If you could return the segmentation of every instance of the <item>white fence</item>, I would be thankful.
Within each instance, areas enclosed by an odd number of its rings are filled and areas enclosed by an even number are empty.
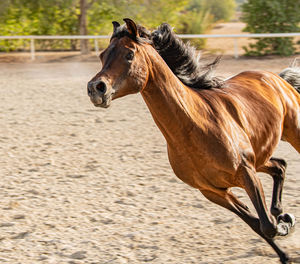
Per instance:
[[[197,38],[229,38],[234,39],[234,57],[238,59],[238,38],[263,38],[286,37],[300,37],[300,32],[298,33],[279,33],[257,34],[238,34],[224,35],[218,34],[220,35],[200,34],[179,34],[178,36],[181,38],[190,38],[188,39]],[[109,39],[111,36],[101,35],[97,36],[89,35],[84,36],[82,35],[65,35],[63,36],[0,36],[0,40],[3,39],[11,40],[16,39],[29,39],[30,43],[31,59],[34,60],[35,58],[35,45],[34,41],[37,40],[65,39],[94,39],[95,46],[95,50],[98,54],[99,50],[98,45],[98,39]]]

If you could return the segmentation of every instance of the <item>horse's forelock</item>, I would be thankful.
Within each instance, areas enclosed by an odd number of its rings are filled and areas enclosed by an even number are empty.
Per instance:
[[[126,25],[126,24],[116,27],[111,37],[111,39],[116,38],[120,39],[126,36],[138,43],[150,43],[151,41],[151,37],[150,39],[151,34],[145,27],[138,25],[137,26],[138,32],[138,36],[136,36],[130,33],[127,28]]]

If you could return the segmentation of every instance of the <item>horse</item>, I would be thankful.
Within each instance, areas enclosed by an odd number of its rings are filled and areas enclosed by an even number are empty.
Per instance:
[[[144,100],[156,124],[166,139],[169,162],[176,176],[187,184],[197,189],[209,200],[229,210],[237,215],[244,221],[274,249],[282,263],[289,263],[289,256],[275,242],[275,237],[288,235],[296,221],[291,214],[281,214],[281,194],[286,163],[271,157],[280,139],[285,139],[300,153],[300,95],[294,87],[278,75],[265,71],[246,71],[226,80],[221,81],[211,78],[206,74],[204,80],[207,85],[201,90],[201,80],[197,89],[183,83],[173,72],[156,49],[148,35],[130,19],[126,18],[123,26],[113,21],[113,32],[108,46],[100,55],[102,69],[87,83],[87,92],[92,103],[97,107],[108,108],[113,100],[131,94],[140,93]],[[274,177],[275,202],[273,211],[268,212],[263,189],[257,172],[267,172]],[[239,187],[244,189],[252,202],[257,213],[257,216],[231,192],[231,187]],[[300,73],[295,79],[300,80]]]

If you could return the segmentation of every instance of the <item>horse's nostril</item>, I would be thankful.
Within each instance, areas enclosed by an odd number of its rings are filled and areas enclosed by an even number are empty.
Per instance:
[[[106,91],[106,84],[104,82],[100,81],[97,85],[96,83],[96,89],[99,93],[104,94]]]
[[[93,95],[92,94],[92,87],[91,83],[88,83],[87,89],[88,95],[89,96]]]

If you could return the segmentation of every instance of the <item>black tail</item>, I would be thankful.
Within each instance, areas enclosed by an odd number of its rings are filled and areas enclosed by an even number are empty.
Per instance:
[[[292,66],[285,69],[278,75],[285,80],[290,84],[300,93],[300,67],[296,66],[295,63],[297,61],[295,61]]]

